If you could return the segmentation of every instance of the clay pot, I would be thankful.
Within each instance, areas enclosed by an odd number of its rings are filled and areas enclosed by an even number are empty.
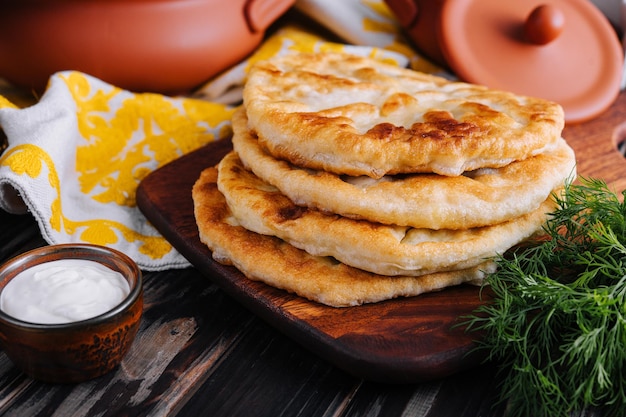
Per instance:
[[[0,345],[12,362],[25,373],[36,379],[53,383],[75,383],[95,378],[110,372],[118,366],[128,351],[138,331],[143,308],[143,292],[141,272],[136,264],[127,256],[119,252],[108,248],[92,245],[74,245],[69,244],[42,247],[17,256],[0,267],[0,291],[20,272],[35,265],[61,259],[85,259],[98,262],[122,274],[129,283],[130,293],[122,302],[108,312],[89,319],[63,324],[41,324],[26,322],[15,318],[0,310]]]
[[[267,28],[296,1],[294,0],[140,0],[12,0],[3,4],[0,16],[0,76],[19,86],[40,90],[44,88],[50,75],[60,70],[78,70],[123,88],[135,91],[148,91],[173,94],[186,92],[198,86],[218,73],[242,60],[259,45]]]

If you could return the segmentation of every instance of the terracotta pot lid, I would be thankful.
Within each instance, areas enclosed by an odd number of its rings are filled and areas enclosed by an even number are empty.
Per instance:
[[[564,107],[566,122],[581,122],[597,116],[611,105],[619,93],[622,74],[623,54],[618,37],[604,15],[589,0],[550,0],[549,4],[543,4],[536,0],[457,0],[444,2],[441,13],[439,38],[440,46],[449,66],[462,80],[524,95],[539,97],[557,102]]]

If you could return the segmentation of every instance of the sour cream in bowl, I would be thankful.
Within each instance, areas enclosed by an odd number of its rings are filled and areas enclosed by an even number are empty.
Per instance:
[[[39,264],[24,270],[9,281],[0,294],[0,309],[17,319],[33,323],[56,324],[85,320],[105,313],[123,301],[130,292],[129,284],[122,274],[94,261],[83,259],[62,259]]]
[[[138,266],[127,256],[113,249],[94,245],[69,244],[47,246],[27,252],[12,259],[0,267],[0,344],[14,364],[32,377],[49,382],[79,382],[100,376],[114,369],[121,361],[130,347],[138,329],[143,307],[142,277]]]

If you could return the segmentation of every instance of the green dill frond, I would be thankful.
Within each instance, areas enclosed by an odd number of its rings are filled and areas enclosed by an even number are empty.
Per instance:
[[[480,349],[487,350],[489,358],[498,361],[505,376],[501,387],[500,400],[507,403],[507,415],[513,417],[569,416],[572,411],[597,408],[607,415],[626,416],[626,235],[626,204],[602,180],[582,178],[579,184],[567,184],[562,193],[555,196],[557,207],[544,227],[549,238],[525,247],[498,259],[498,270],[486,279],[493,297],[466,320],[469,331],[481,331]]]

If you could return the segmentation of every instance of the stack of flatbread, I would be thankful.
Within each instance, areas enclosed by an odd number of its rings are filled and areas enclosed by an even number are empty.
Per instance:
[[[424,293],[467,282],[477,284],[497,267],[493,258],[541,231],[549,213],[554,209],[553,195],[575,174],[575,153],[560,136],[564,125],[562,108],[555,103],[440,78],[367,58],[338,53],[293,54],[258,63],[251,69],[244,90],[244,104],[233,117],[233,150],[215,167],[206,168],[192,189],[200,239],[210,248],[216,261],[236,266],[245,276],[331,306],[350,306]]]

